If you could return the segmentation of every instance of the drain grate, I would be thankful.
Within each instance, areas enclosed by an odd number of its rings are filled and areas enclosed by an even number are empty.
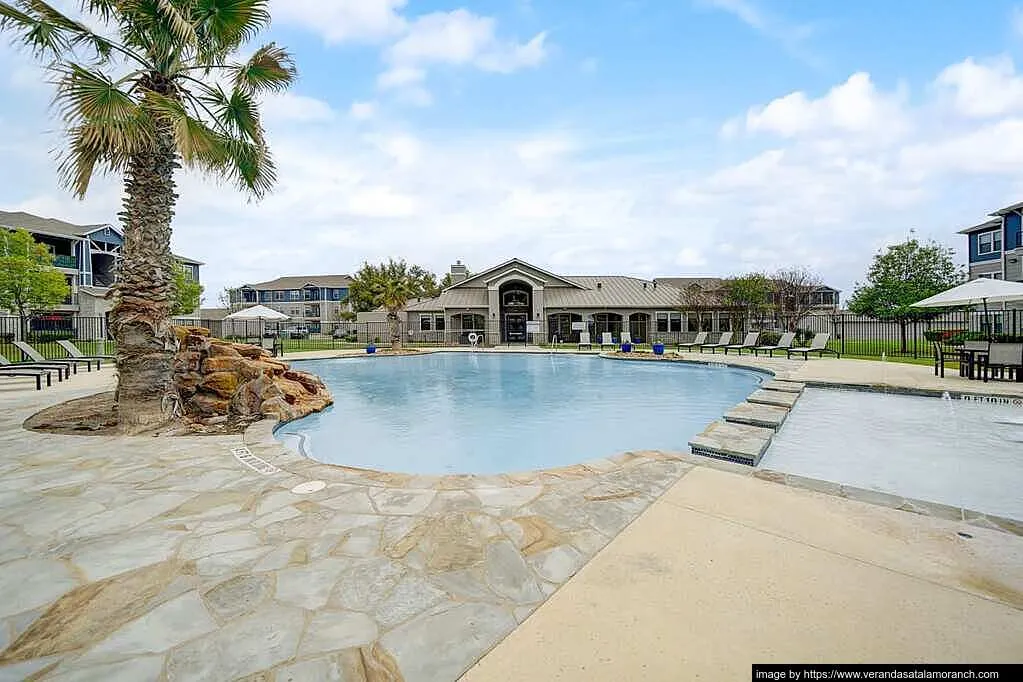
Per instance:
[[[246,447],[241,447],[237,448],[232,448],[231,451],[235,458],[254,471],[264,475],[270,475],[279,472],[279,468],[252,454],[250,450]]]

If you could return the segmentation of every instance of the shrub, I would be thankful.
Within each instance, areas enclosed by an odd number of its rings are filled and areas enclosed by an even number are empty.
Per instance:
[[[765,331],[760,334],[758,345],[770,346],[777,345],[781,337],[780,332],[769,331]]]

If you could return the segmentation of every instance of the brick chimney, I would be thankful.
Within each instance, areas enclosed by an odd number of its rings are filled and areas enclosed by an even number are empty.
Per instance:
[[[468,277],[468,270],[467,266],[463,265],[460,260],[456,260],[455,264],[451,265],[450,269],[451,281],[453,285],[463,281]]]

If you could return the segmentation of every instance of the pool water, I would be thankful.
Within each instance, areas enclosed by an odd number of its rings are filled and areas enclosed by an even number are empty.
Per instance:
[[[1023,407],[1017,404],[985,403],[906,395],[807,388],[760,461],[760,467],[1023,520]]]
[[[276,437],[321,462],[391,471],[426,474],[515,472],[561,466],[629,451],[651,449],[688,453],[688,440],[754,391],[762,376],[748,370],[678,363],[612,361],[591,356],[540,354],[462,352],[386,358],[362,358],[303,361],[295,365],[322,377],[336,401],[330,409],[281,426]]]

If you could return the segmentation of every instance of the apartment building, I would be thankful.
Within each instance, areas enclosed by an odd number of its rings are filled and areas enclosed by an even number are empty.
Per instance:
[[[285,314],[291,318],[291,324],[306,325],[312,333],[319,332],[322,324],[336,322],[342,319],[342,314],[350,311],[349,292],[351,281],[350,275],[313,275],[283,276],[269,281],[244,285],[230,291],[231,310],[235,311],[257,304],[261,304]]]
[[[1023,201],[994,211],[988,220],[959,231],[959,233],[967,236],[969,279],[984,278],[1006,279],[1010,281],[1023,282],[1023,235],[1020,230],[1023,219]]]

